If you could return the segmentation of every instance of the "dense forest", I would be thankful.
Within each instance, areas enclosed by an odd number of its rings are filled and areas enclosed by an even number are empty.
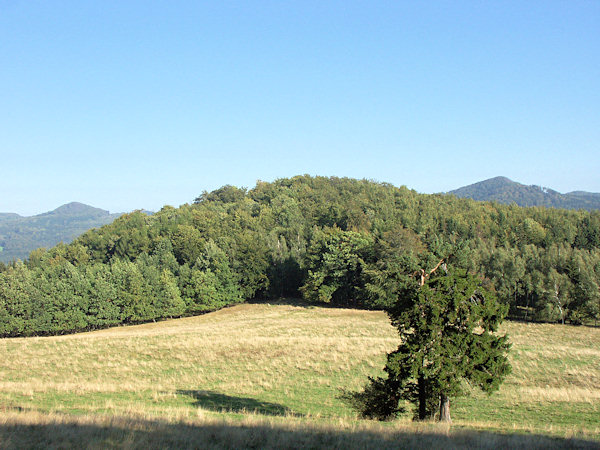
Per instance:
[[[569,323],[595,323],[600,317],[600,213],[538,207],[528,208],[459,198],[449,195],[427,195],[389,184],[344,178],[311,177],[307,175],[259,183],[250,190],[227,185],[212,192],[205,192],[192,203],[177,208],[166,206],[152,216],[139,212],[123,215],[110,224],[85,233],[70,244],[32,251],[27,261],[0,265],[0,336],[56,334],[196,314],[247,300],[302,296],[307,301],[363,308],[384,309],[391,306],[402,287],[416,282],[422,270],[430,270],[442,260],[482,276],[501,301],[509,305],[512,318]]]

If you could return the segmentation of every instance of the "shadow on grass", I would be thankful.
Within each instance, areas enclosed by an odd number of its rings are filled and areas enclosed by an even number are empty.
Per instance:
[[[285,416],[290,415],[299,416],[288,408],[278,404],[261,401],[251,398],[230,396],[218,392],[202,390],[178,390],[177,394],[183,395],[195,399],[194,405],[200,408],[219,412],[224,411],[238,413],[254,413],[273,416]]]
[[[4,418],[0,424],[0,449],[52,448],[225,448],[342,448],[346,449],[363,448],[391,449],[396,448],[483,448],[488,449],[507,448],[538,449],[553,448],[564,449],[568,448],[597,449],[600,442],[578,439],[561,439],[540,435],[521,435],[469,430],[452,430],[448,431],[395,429],[380,427],[376,429],[360,428],[351,429],[329,425],[312,425],[295,421],[229,423],[221,421],[200,421],[196,423],[171,423],[154,420],[107,417],[89,418],[64,417],[60,418],[11,416]]]
[[[280,297],[278,298],[265,299],[259,298],[252,299],[247,301],[244,303],[253,304],[258,304],[279,305],[289,306],[308,307],[316,305],[305,300],[300,297]]]
[[[323,302],[311,302],[299,297],[279,297],[281,298],[269,299],[254,299],[246,301],[245,303],[252,304],[263,304],[285,306],[292,306],[306,308],[316,308],[341,309],[361,309],[367,311],[367,309],[359,307],[357,304],[342,304],[334,302],[327,303]]]

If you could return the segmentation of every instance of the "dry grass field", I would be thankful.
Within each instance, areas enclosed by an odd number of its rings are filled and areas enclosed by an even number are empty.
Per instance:
[[[332,448],[462,447],[597,448],[600,444],[600,329],[542,324],[505,323],[502,331],[511,335],[513,372],[498,392],[489,397],[475,392],[473,396],[458,399],[452,403],[453,426],[414,423],[407,418],[384,424],[357,419],[355,414],[339,397],[343,389],[358,390],[370,376],[381,373],[386,353],[397,346],[397,338],[384,313],[353,310],[297,306],[283,304],[245,304],[197,317],[57,337],[0,339],[0,448],[48,447],[129,448],[185,447]]]

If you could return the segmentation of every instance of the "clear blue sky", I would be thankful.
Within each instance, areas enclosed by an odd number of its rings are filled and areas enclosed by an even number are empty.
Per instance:
[[[524,184],[540,184],[564,192],[574,190],[600,191],[600,1],[321,1],[70,1],[0,0],[0,211],[32,215],[74,200],[117,212],[191,202],[199,193],[228,184],[251,187],[258,181],[304,174],[376,179],[427,193],[446,191],[501,174]]]

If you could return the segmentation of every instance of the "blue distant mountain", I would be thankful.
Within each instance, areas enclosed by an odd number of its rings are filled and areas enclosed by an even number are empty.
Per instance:
[[[506,204],[514,203],[520,206],[528,207],[533,206],[541,206],[566,209],[575,209],[596,210],[600,209],[600,193],[593,193],[581,191],[576,191],[563,194],[552,189],[535,185],[524,185],[500,176],[459,188],[447,193],[463,198],[469,198],[480,201],[494,201]]]
[[[68,243],[87,230],[109,224],[122,214],[112,214],[107,211],[77,202],[73,202],[64,205],[52,211],[33,216],[25,217],[12,213],[0,213],[0,261],[8,262],[14,259],[26,259],[32,250],[41,247],[49,248],[62,241]]]

